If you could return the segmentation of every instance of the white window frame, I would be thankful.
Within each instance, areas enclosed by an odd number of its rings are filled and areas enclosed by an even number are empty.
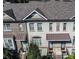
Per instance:
[[[75,36],[73,36],[73,40],[72,44],[75,45]]]
[[[65,43],[61,43],[61,48],[65,48]]]
[[[58,21],[56,24],[56,31],[60,31],[60,23]]]
[[[37,23],[37,31],[42,31],[42,23]]]
[[[32,42],[38,46],[41,46],[41,37],[37,38],[32,37]],[[36,43],[39,41],[39,44]]]
[[[54,23],[49,23],[49,31],[52,31],[53,27],[52,29],[52,24]]]
[[[11,29],[11,25],[8,23],[4,23],[3,26],[3,31],[13,31]]]
[[[3,38],[4,41],[3,46],[4,44],[4,48],[8,48],[9,50],[15,50],[15,47],[13,38]],[[7,41],[10,40],[11,40],[12,46],[9,46],[9,44],[11,44]],[[6,43],[8,45],[9,47],[6,46]]]
[[[28,42],[26,41],[19,41],[21,42],[21,47],[24,49],[22,50],[27,52],[28,50]],[[23,43],[26,42],[25,44]]]
[[[63,31],[67,31],[66,30],[67,23],[63,23]]]
[[[31,31],[35,31],[34,28],[34,23],[29,23],[29,30]]]

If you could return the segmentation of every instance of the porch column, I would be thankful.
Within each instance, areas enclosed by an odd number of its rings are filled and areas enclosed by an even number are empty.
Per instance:
[[[48,46],[50,49],[50,41],[48,41]]]

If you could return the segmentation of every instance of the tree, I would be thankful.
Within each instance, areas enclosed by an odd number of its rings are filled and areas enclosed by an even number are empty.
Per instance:
[[[71,55],[70,55],[64,59],[75,59],[75,55],[73,54]]]
[[[40,51],[37,45],[36,45],[32,43],[31,43],[29,47],[29,49],[27,59],[41,59],[41,56]]]
[[[6,49],[8,48],[3,48],[3,59],[19,59],[19,55],[16,51],[10,50]]]
[[[13,54],[9,51],[8,50],[8,49],[3,48],[3,58],[6,59],[14,59],[12,58]]]

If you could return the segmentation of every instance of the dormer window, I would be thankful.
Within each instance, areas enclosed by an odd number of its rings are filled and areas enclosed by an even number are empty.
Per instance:
[[[37,8],[38,9],[34,10],[23,19],[23,20],[28,19],[28,20],[37,19],[38,20],[39,19],[43,19],[47,20],[47,18],[40,12],[36,10],[41,10]]]

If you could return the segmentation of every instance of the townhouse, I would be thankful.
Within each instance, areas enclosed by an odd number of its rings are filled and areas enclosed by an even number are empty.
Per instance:
[[[75,44],[74,46],[75,42],[75,4],[73,0],[69,1],[71,0],[66,1],[64,0],[51,0],[49,1],[45,1],[47,2],[43,1],[39,2],[40,1],[29,1],[29,3],[23,4],[19,3],[21,4],[6,4],[5,2],[4,7],[4,12],[3,19],[4,25],[3,23],[4,29],[3,33],[4,41],[4,46],[5,48],[7,44],[11,46],[10,49],[16,50],[19,51],[21,47],[23,50],[24,51],[28,50],[28,43],[32,42],[37,45],[38,45],[41,52],[41,55],[52,55],[53,58],[53,55],[62,55],[64,56],[68,54],[74,53],[75,49]],[[8,45],[7,47],[9,47]]]
[[[15,17],[13,14],[13,13],[12,9],[6,11],[8,12],[13,15],[12,16],[11,18],[11,14],[9,17],[9,13],[7,16],[6,12],[4,12],[3,21],[5,21],[5,23],[3,23],[3,33],[4,45],[3,44],[4,47],[9,49],[10,50],[18,51],[18,53],[21,48],[24,52],[25,51],[27,50],[26,47],[28,41],[27,36],[27,30],[25,25],[27,24],[23,23],[13,23],[13,21],[15,21],[15,18],[14,20]],[[12,23],[8,23],[8,21],[11,21]]]

